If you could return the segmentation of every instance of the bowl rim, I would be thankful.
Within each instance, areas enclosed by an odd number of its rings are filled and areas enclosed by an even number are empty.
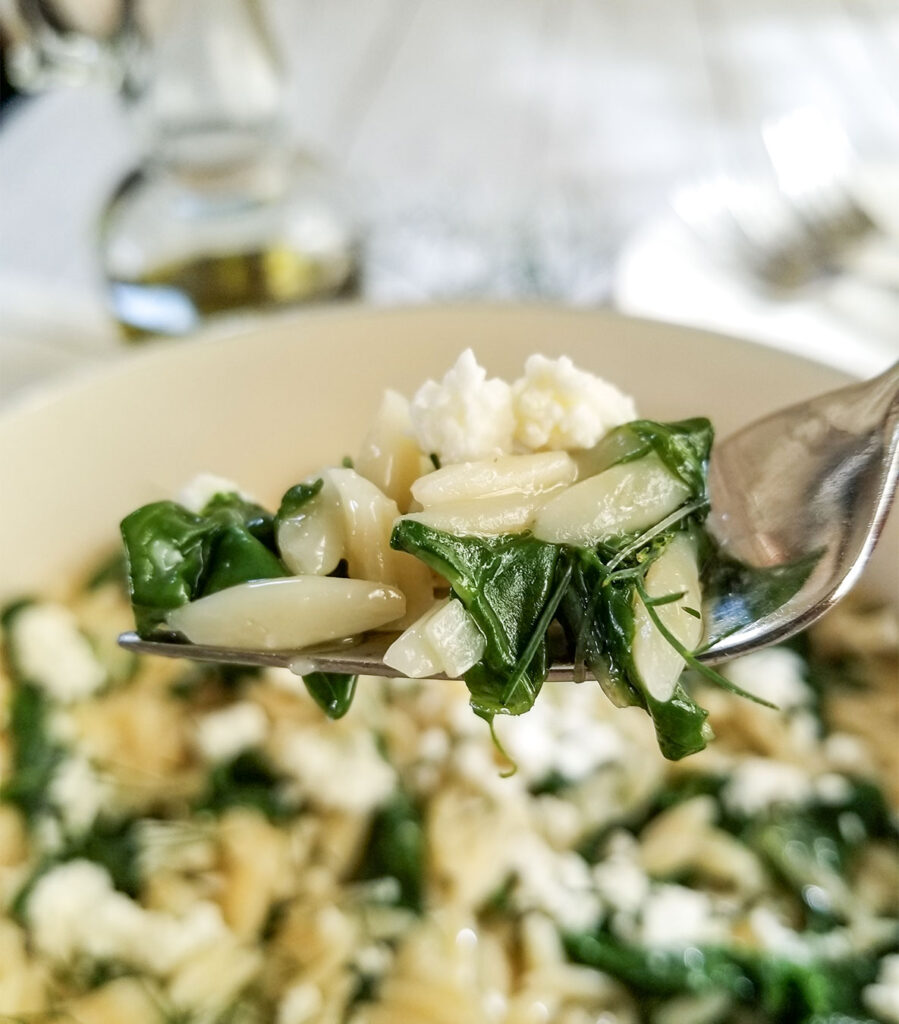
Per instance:
[[[458,317],[462,319],[490,317],[518,316],[528,313],[555,318],[586,319],[639,326],[671,336],[696,337],[762,352],[775,362],[781,359],[831,371],[849,382],[860,377],[824,360],[817,360],[775,343],[648,317],[636,316],[608,307],[582,307],[535,300],[523,302],[472,302],[389,305],[377,306],[364,303],[348,302],[292,308],[272,313],[251,313],[210,322],[195,333],[184,336],[160,336],[130,345],[123,340],[121,347],[107,355],[26,387],[6,399],[0,406],[0,429],[10,420],[35,413],[97,381],[129,375],[141,366],[179,359],[179,353],[224,343],[238,344],[255,334],[294,323],[340,321]]]

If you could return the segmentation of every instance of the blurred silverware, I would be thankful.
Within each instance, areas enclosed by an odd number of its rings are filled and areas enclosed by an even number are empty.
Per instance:
[[[857,199],[853,187],[853,152],[840,123],[814,108],[802,108],[764,124],[761,132],[770,172],[758,178],[721,173],[678,191],[671,201],[677,215],[710,250],[770,288],[786,291],[815,279],[843,271],[848,257],[860,241],[879,232],[878,225]]]

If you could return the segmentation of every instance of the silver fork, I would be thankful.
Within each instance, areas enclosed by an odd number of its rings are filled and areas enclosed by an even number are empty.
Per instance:
[[[715,446],[710,469],[711,502],[710,531],[729,554],[757,567],[793,564],[814,555],[817,563],[801,589],[787,603],[715,640],[696,655],[709,665],[774,644],[813,623],[848,592],[860,575],[878,539],[895,493],[899,466],[899,362],[878,377],[814,398],[756,421]],[[399,673],[383,663],[383,654],[397,634],[377,634],[354,646],[346,644],[299,651],[256,651],[142,640],[132,632],[118,638],[123,647],[137,652],[229,664],[290,667],[299,674],[322,672],[395,676]],[[706,608],[707,623],[724,622],[737,594],[720,597],[720,607]],[[570,663],[555,663],[550,672],[550,679],[572,679],[575,667]]]
[[[840,124],[813,108],[802,108],[762,125],[762,138],[772,174],[768,182],[720,174],[677,192],[671,201],[677,215],[710,250],[727,258],[766,286],[778,290],[790,290],[814,279],[841,271],[848,256],[863,239],[880,231],[877,224],[856,198],[852,186],[852,150]]]

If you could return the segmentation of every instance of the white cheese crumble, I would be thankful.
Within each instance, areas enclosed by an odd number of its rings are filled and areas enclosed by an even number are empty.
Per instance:
[[[653,889],[643,905],[640,933],[642,943],[650,948],[680,948],[694,944],[713,942],[722,938],[721,921],[715,918],[713,904],[708,894],[679,885],[665,884]]]
[[[385,801],[396,787],[396,771],[379,753],[372,733],[360,730],[340,731],[332,727],[327,730],[299,729],[292,732],[279,753],[278,762],[295,780],[300,794],[316,805],[354,813],[367,813]]]
[[[108,807],[113,789],[106,780],[98,776],[86,758],[80,756],[66,757],[60,764],[51,781],[49,792],[50,800],[57,809],[62,822],[68,832],[78,834],[89,830],[104,807]]]
[[[727,677],[735,684],[756,696],[773,703],[783,710],[789,710],[806,706],[811,702],[813,695],[804,677],[805,662],[796,652],[781,647],[772,647],[739,658],[728,664],[724,671]]]
[[[868,1009],[887,1024],[899,1024],[899,954],[889,954],[882,959],[876,983],[866,987],[863,992],[863,999]]]
[[[764,906],[757,906],[749,913],[749,924],[754,936],[761,947],[769,951],[800,962],[809,958],[811,951],[809,946],[796,931],[789,927],[770,909]]]
[[[796,805],[805,803],[813,796],[814,790],[812,782],[808,775],[796,766],[764,758],[746,758],[736,766],[722,792],[722,799],[729,811],[747,816],[753,816],[779,804]]]
[[[86,637],[80,632],[74,615],[67,609],[56,604],[42,603],[27,606],[17,613],[11,628],[14,632],[16,657],[22,676],[39,686],[51,697],[62,703],[70,703],[89,697],[104,685],[108,675],[94,653]]]
[[[601,915],[601,903],[595,891],[589,867],[579,855],[572,851],[555,851],[535,835],[523,834],[511,853],[511,866],[518,877],[513,899],[520,911],[541,910],[558,923],[563,929],[578,931],[593,927]]]
[[[580,780],[602,765],[620,760],[626,752],[625,743],[617,727],[595,719],[595,694],[587,685],[567,688],[563,700],[555,701],[552,694],[545,694],[526,715],[498,719],[495,725],[502,744],[518,767],[522,776],[528,783],[539,782],[556,773],[572,783]]]
[[[640,865],[638,845],[629,833],[619,832],[610,839],[608,855],[593,867],[593,881],[604,903],[610,910],[629,916],[636,916],[649,896],[650,884],[648,876]]]
[[[279,1003],[276,1020],[278,1024],[306,1024],[316,1019],[321,1011],[323,1002],[321,991],[316,985],[308,982],[300,982],[287,989]]]
[[[422,451],[436,454],[443,464],[477,460],[511,452],[515,422],[512,405],[512,392],[509,384],[498,378],[488,380],[485,369],[479,365],[471,349],[466,349],[439,383],[429,379],[418,389],[411,402],[410,411],[414,435]]]
[[[527,359],[523,377],[512,385],[516,440],[529,449],[590,449],[612,428],[635,419],[637,414],[634,401],[610,383],[575,366],[570,358],[564,356],[554,360],[535,353]]]
[[[246,501],[254,501],[238,485],[229,479],[210,473],[200,473],[187,482],[179,491],[177,495],[177,502],[195,514],[200,514],[215,495],[236,493]]]
[[[204,757],[210,761],[227,761],[252,748],[261,746],[268,736],[269,724],[267,717],[259,705],[249,701],[239,701],[221,709],[207,713],[198,719],[196,727],[196,742]]]
[[[57,961],[67,962],[82,954],[97,960],[116,959],[162,974],[170,972],[182,961],[227,933],[220,911],[213,903],[198,902],[181,919],[162,912],[147,910],[124,894],[115,890],[108,872],[93,862],[75,859],[52,869],[38,881],[28,901],[27,914],[36,948]]]

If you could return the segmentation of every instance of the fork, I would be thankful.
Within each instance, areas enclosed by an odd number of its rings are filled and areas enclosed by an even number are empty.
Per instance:
[[[881,231],[877,224],[856,198],[852,186],[852,150],[840,123],[815,108],[802,108],[764,124],[760,133],[774,179],[766,183],[720,174],[678,191],[671,200],[676,214],[709,249],[727,257],[763,284],[777,290],[790,290],[813,280],[846,269],[846,259],[862,240]]]
[[[815,566],[799,592],[758,620],[731,622],[731,611],[744,595],[721,595],[717,604],[706,608],[707,636],[729,621],[728,629],[695,655],[709,665],[777,643],[813,623],[848,592],[860,575],[873,550],[894,497],[899,469],[899,362],[879,376],[800,403],[756,421],[715,446],[710,467],[711,511],[707,528],[728,554],[757,567],[791,564],[816,556]],[[302,675],[317,672],[395,676],[399,673],[383,663],[383,655],[397,634],[375,634],[362,642],[295,651],[257,651],[143,640],[132,632],[119,637],[120,646],[137,652],[229,664],[287,667]],[[574,664],[556,661],[549,672],[549,679],[574,679]]]

